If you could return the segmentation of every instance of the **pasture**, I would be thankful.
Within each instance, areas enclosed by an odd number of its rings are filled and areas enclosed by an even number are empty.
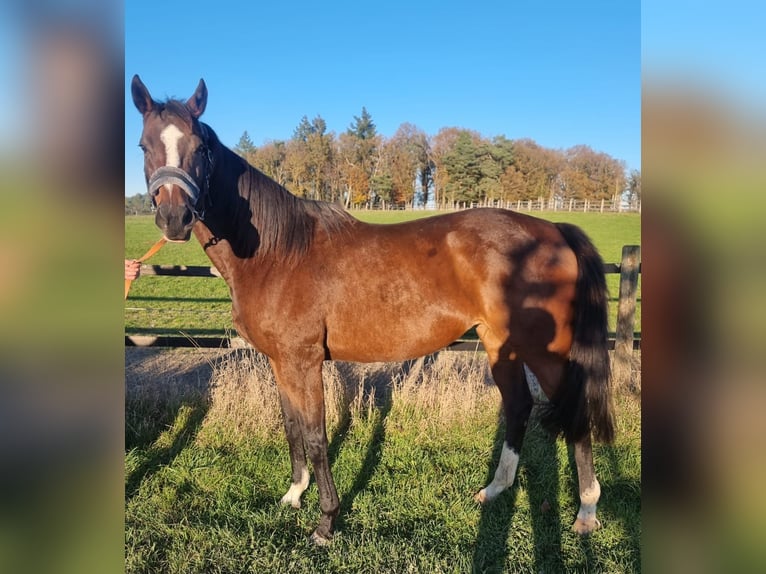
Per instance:
[[[570,530],[578,508],[577,481],[571,449],[545,435],[532,415],[515,486],[485,507],[473,503],[473,494],[491,479],[499,457],[504,426],[499,399],[481,353],[440,353],[423,360],[401,364],[324,364],[331,463],[341,501],[337,535],[329,548],[315,548],[307,542],[318,513],[318,491],[313,480],[298,511],[277,504],[289,484],[290,466],[272,374],[263,356],[247,351],[228,351],[128,349],[126,353],[126,571],[136,572],[640,572],[640,382],[616,389],[617,439],[614,445],[594,447],[595,465],[603,489],[599,512],[603,528],[583,539]],[[210,333],[230,328],[228,291],[222,279],[164,278],[138,279],[126,304],[126,331]],[[595,242],[607,262],[619,261],[621,245],[640,242],[638,215],[546,213],[547,218],[580,224]],[[159,236],[151,217],[126,217],[126,257],[140,256]],[[150,264],[210,265],[195,240],[183,245],[167,244]],[[360,218],[401,217],[401,213],[355,212]],[[609,278],[613,299],[617,296],[616,275]],[[153,311],[130,311],[141,306]]]

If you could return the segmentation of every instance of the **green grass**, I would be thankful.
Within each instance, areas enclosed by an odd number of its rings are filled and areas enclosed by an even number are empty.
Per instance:
[[[180,332],[195,336],[220,335],[233,329],[231,321],[229,291],[223,280],[218,278],[145,277],[133,283],[129,297],[125,304],[125,324],[127,333],[174,334]],[[636,214],[545,212],[541,216],[552,221],[566,221],[582,227],[595,243],[605,262],[620,262],[623,244],[640,244],[640,216]],[[125,220],[125,258],[136,258],[142,256],[160,236],[151,216],[128,216]],[[197,240],[193,239],[185,244],[167,244],[150,260],[149,264],[186,265],[211,265]],[[379,223],[391,223],[433,215],[437,212],[415,211],[353,211],[354,216],[365,221]],[[612,301],[610,308],[610,327],[615,330],[616,304],[619,291],[619,276],[613,274],[606,277]],[[640,305],[639,301],[636,326],[640,325]]]
[[[272,380],[260,358],[256,370],[231,370],[237,360],[216,369],[209,385],[210,396],[172,407],[171,423],[126,451],[126,572],[289,572],[293,574],[322,572],[377,573],[424,572],[640,572],[640,416],[638,398],[625,390],[617,395],[619,437],[613,446],[595,446],[596,469],[603,489],[598,513],[604,527],[584,539],[570,531],[579,504],[572,452],[560,441],[552,442],[532,419],[522,453],[516,485],[482,508],[473,502],[472,495],[492,478],[499,455],[504,422],[498,418],[499,394],[486,380],[482,358],[453,359],[454,354],[444,354],[416,380],[404,381],[396,371],[376,387],[376,401],[360,394],[350,398],[350,417],[330,412],[330,459],[341,502],[336,538],[328,548],[313,548],[307,541],[319,517],[318,491],[313,480],[298,511],[277,504],[289,483],[290,470],[286,443],[277,418],[264,418],[264,411],[278,411]],[[330,372],[325,385],[341,384],[353,390],[366,375]],[[133,407],[141,403],[141,394],[130,392]],[[256,394],[268,396],[267,403],[259,403]]]

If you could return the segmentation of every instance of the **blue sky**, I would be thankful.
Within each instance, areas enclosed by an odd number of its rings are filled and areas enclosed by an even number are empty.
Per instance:
[[[289,138],[302,117],[323,116],[330,131],[343,132],[365,106],[382,135],[391,137],[401,123],[410,122],[433,136],[442,127],[454,126],[476,130],[486,137],[530,138],[547,147],[563,149],[581,143],[625,161],[629,169],[640,169],[641,14],[638,0],[562,1],[507,0],[463,2],[392,0],[386,3],[344,2],[196,2],[127,0],[125,13],[126,195],[145,192],[141,154],[137,146],[142,122],[130,99],[130,78],[137,72],[156,99],[189,97],[202,76],[209,89],[208,107],[202,120],[211,125],[225,144],[234,147],[245,129],[255,144]]]

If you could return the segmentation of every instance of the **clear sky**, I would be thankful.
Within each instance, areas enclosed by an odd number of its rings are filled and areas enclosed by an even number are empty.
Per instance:
[[[475,130],[487,137],[530,138],[547,147],[564,149],[581,143],[625,161],[628,169],[640,169],[641,17],[639,1],[475,0],[469,2],[393,0],[387,2],[341,1],[321,2],[295,1],[269,2],[217,0],[213,2],[127,0],[125,13],[126,195],[145,192],[139,140],[142,121],[130,98],[130,79],[137,72],[156,99],[189,98],[202,76],[209,89],[208,106],[203,118],[231,148],[246,129],[256,146],[270,140],[288,140],[303,116],[323,116],[330,132],[342,133],[365,106],[381,134],[389,137],[406,121],[434,136],[442,127],[454,126]]]

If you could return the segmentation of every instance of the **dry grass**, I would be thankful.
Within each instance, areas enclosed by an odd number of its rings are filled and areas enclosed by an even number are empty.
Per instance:
[[[373,409],[385,405],[408,419],[421,421],[431,428],[445,428],[474,414],[486,413],[488,408],[496,412],[500,396],[494,391],[485,356],[460,353],[441,353],[405,363],[380,363],[364,364],[333,362],[323,364],[323,372],[327,426],[330,433],[350,420],[370,415]],[[262,355],[246,351],[239,351],[228,355],[217,362],[212,372],[209,410],[198,440],[217,443],[249,437],[263,439],[282,431],[282,421],[275,381],[268,360]]]
[[[437,432],[497,411],[500,403],[499,394],[495,389],[486,358],[484,354],[451,353],[447,352],[419,359],[412,364],[408,372],[402,373],[392,381],[392,411],[409,424],[416,424],[429,431]]]
[[[129,372],[126,396],[127,431],[134,439],[129,441],[140,445],[144,436],[156,436],[157,425],[169,425],[178,407],[184,404],[203,404],[206,412],[197,440],[211,445],[250,438],[260,440],[282,435],[282,418],[275,381],[267,357],[248,350],[210,352],[197,350],[140,353],[125,365]],[[437,431],[497,412],[500,402],[484,354],[444,352],[403,363],[375,363],[367,364],[328,362],[323,365],[326,418],[329,433],[360,417],[369,417],[376,408],[385,407],[397,414],[396,419],[419,425],[425,431]],[[632,373],[625,382],[615,384],[615,396],[624,398],[619,405],[633,404],[640,410],[640,353],[634,353]],[[166,409],[169,417],[161,416]],[[535,377],[527,375],[533,384]],[[138,428],[148,424],[153,428]]]

